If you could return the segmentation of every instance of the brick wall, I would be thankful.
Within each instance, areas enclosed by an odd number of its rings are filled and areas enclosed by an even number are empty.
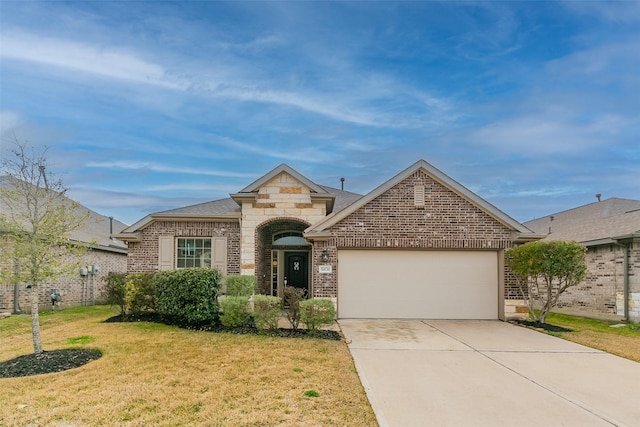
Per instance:
[[[554,310],[558,312],[602,319],[619,320],[624,317],[624,303],[623,299],[624,283],[624,249],[616,245],[589,246],[586,256],[587,266],[587,275],[584,281],[578,285],[567,290],[560,298],[558,305]],[[632,300],[630,306],[632,312],[630,317],[634,317],[633,309],[636,308],[633,294],[640,296],[640,243],[634,242],[629,253],[628,265],[629,271],[629,284]]]
[[[432,178],[423,171],[417,171],[411,175],[330,228],[332,236],[328,242],[316,242],[314,246],[314,265],[324,264],[320,259],[323,250],[327,250],[330,257],[329,264],[337,265],[337,248],[348,248],[455,249],[459,250],[470,249],[502,250],[511,247],[511,230],[507,227]],[[320,274],[314,268],[314,296],[323,297],[335,297],[337,280],[335,267],[332,274]],[[417,185],[425,187],[425,208],[416,207],[414,203],[414,188]],[[515,283],[510,280],[505,285],[505,298],[518,298]]]
[[[240,230],[238,222],[170,221],[157,221],[150,225],[141,232],[142,242],[131,242],[128,247],[127,268],[129,273],[155,272],[159,270],[159,236],[189,237],[227,237],[227,274],[240,274]]]
[[[61,308],[90,304],[93,300],[93,294],[94,288],[96,304],[103,302],[102,293],[106,277],[109,272],[126,272],[127,255],[118,253],[99,250],[88,250],[79,263],[84,266],[93,265],[98,267],[99,273],[94,276],[82,277],[74,267],[72,272],[59,276],[56,280],[41,284],[38,288],[40,304],[40,309],[51,309],[50,297],[53,288],[58,289],[62,297]],[[6,281],[0,283],[0,312],[4,311],[13,312],[14,306],[14,286]],[[23,282],[19,287],[19,304],[22,311],[31,312],[31,289],[27,289]],[[13,264],[9,265],[5,261],[0,267],[4,269],[9,267],[13,270]],[[68,259],[69,264],[75,264],[76,260]]]

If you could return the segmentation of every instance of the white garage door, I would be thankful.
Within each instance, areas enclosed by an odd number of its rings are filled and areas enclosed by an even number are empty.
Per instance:
[[[498,319],[498,253],[491,251],[416,251],[394,250],[339,250],[338,255],[338,318],[413,318],[436,319]]]

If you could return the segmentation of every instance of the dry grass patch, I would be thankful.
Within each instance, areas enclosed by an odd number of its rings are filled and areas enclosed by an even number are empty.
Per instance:
[[[355,371],[351,356],[344,342],[313,339],[290,339],[191,331],[153,323],[102,323],[112,314],[107,307],[86,307],[44,316],[42,329],[44,350],[80,347],[101,349],[103,357],[80,368],[63,372],[22,378],[0,379],[3,397],[0,407],[0,425],[15,426],[32,425],[171,425],[244,426],[332,425],[367,426],[376,425],[375,418]],[[32,351],[28,318],[11,317],[0,321],[0,362]],[[304,394],[311,390],[317,392],[317,397]]]

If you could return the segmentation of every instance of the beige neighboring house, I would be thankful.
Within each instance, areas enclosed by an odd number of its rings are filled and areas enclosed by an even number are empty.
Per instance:
[[[640,321],[640,200],[611,198],[589,204],[524,223],[529,228],[537,233],[546,235],[545,240],[572,240],[580,242],[587,247],[587,262],[588,270],[586,279],[577,286],[569,289],[561,297],[556,311],[590,317],[612,320]]]
[[[336,304],[339,318],[505,319],[526,310],[504,263],[504,251],[515,244],[542,238],[425,161],[421,159],[364,196],[318,184],[283,163],[228,198],[148,215],[115,236],[128,244],[128,271],[132,273],[175,269],[195,266],[215,268],[226,274],[256,275],[261,294],[282,296],[285,286],[305,289],[309,296],[330,299]]]
[[[102,302],[102,291],[106,276],[110,272],[126,272],[127,254],[127,247],[124,242],[114,239],[112,235],[119,232],[125,228],[126,224],[112,218],[101,215],[81,205],[78,208],[79,213],[89,212],[89,217],[84,227],[72,233],[71,240],[78,242],[92,243],[91,249],[86,252],[80,264],[86,267],[72,274],[61,276],[54,282],[45,283],[39,287],[39,296],[42,309],[51,309],[51,294],[55,289],[62,296],[61,307],[68,307],[93,304],[94,302]],[[17,305],[15,297],[16,291],[15,286],[4,279],[0,278],[0,313],[13,313],[18,307],[23,311],[30,311],[30,289],[26,289],[26,284],[19,284],[17,289],[18,297]],[[0,271],[12,273],[17,267],[11,257],[3,253],[0,259]],[[0,186],[6,187],[9,183],[5,175],[0,180]],[[0,214],[4,213],[5,207],[0,199]],[[0,239],[6,238],[0,229]]]

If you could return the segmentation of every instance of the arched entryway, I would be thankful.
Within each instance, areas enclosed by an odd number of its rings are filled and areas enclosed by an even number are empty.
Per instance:
[[[310,276],[311,270],[311,244],[302,237],[305,229],[309,227],[308,223],[295,219],[285,219],[271,220],[260,225],[256,230],[256,275],[259,293],[268,295],[283,296],[283,290],[285,286],[292,286],[306,290],[307,294],[311,294],[311,280]]]

